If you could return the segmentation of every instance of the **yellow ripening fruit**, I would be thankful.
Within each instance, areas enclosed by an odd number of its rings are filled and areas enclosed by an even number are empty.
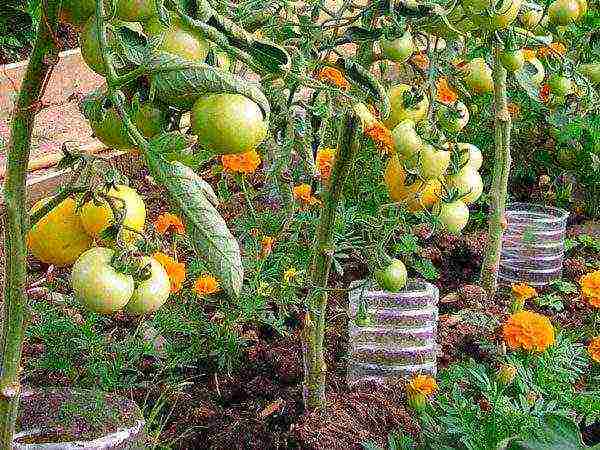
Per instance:
[[[119,206],[123,205],[126,209],[126,213],[124,221],[125,226],[141,232],[145,226],[146,211],[144,202],[140,195],[133,189],[124,185],[118,185],[108,192],[108,196],[114,197],[123,201],[115,200],[115,205]],[[103,230],[113,223],[114,216],[108,203],[103,199],[98,205],[93,201],[89,201],[82,206],[80,210],[80,215],[83,226],[89,235],[95,238],[99,237]],[[137,237],[136,232],[125,230],[122,236],[124,240],[129,242],[134,241]]]
[[[92,239],[86,232],[76,211],[76,201],[72,199],[66,199],[52,210],[36,224],[32,228],[28,234],[28,246],[32,254],[39,260],[45,263],[63,267],[70,265],[86,250],[92,245]],[[47,198],[41,200],[34,205],[31,211],[32,213],[38,210],[51,199]]]

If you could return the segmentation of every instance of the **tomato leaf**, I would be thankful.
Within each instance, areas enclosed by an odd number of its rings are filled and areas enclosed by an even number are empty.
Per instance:
[[[191,62],[169,53],[161,53],[152,56],[148,64],[148,70],[151,75],[151,92],[160,100],[172,106],[190,110],[197,98],[212,93],[234,93],[244,95],[259,105],[265,117],[265,121],[269,121],[270,109],[268,100],[257,85],[240,77],[211,66],[202,62]]]
[[[228,295],[234,298],[238,297],[241,291],[243,282],[243,269],[239,245],[235,238],[229,230],[224,220],[211,202],[216,197],[211,187],[190,168],[178,162],[167,162],[160,155],[160,141],[152,140],[149,150],[145,152],[145,160],[156,182],[163,186],[168,192],[171,200],[180,212],[187,225],[187,232],[199,254],[203,256],[216,277],[220,279],[221,284]]]
[[[356,62],[347,58],[339,58],[337,62],[338,65],[344,68],[345,75],[360,86],[366,89],[371,98],[378,104],[380,114],[383,119],[385,119],[389,116],[391,109],[390,101],[385,88],[371,73]]]

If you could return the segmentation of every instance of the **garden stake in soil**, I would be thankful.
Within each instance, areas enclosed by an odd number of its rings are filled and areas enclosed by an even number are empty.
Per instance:
[[[333,228],[343,188],[359,146],[360,121],[354,113],[347,113],[344,118],[340,129],[338,155],[332,171],[331,181],[323,199],[324,204],[317,228],[313,249],[313,255],[309,278],[313,291],[308,294],[306,301],[306,312],[304,320],[303,341],[303,355],[305,378],[303,388],[303,396],[306,409],[318,409],[326,406],[325,387],[326,368],[324,354],[325,317],[327,302],[327,293],[323,290],[327,285],[333,253]]]
[[[26,235],[29,230],[26,193],[26,177],[30,151],[31,137],[36,111],[35,105],[41,100],[48,75],[57,61],[58,51],[54,45],[53,37],[57,26],[61,0],[48,0],[42,3],[42,16],[45,18],[40,25],[34,47],[15,107],[10,140],[8,148],[7,169],[4,190],[4,196],[6,207],[5,228],[5,281],[3,298],[2,339],[0,351],[2,355],[2,363],[0,381],[0,449],[11,450],[16,418],[19,408],[21,357],[23,342],[27,300],[25,290],[27,271],[26,259],[27,255]]]

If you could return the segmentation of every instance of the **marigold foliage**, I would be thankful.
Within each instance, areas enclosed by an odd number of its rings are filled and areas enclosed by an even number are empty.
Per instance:
[[[175,293],[179,292],[182,288],[186,277],[186,268],[185,263],[181,263],[174,259],[168,255],[161,252],[156,252],[153,256],[165,269],[169,277],[171,284],[171,292]]]
[[[554,329],[548,318],[544,316],[534,312],[524,310],[512,314],[503,325],[503,334],[504,340],[509,347],[513,349],[522,349],[535,352],[543,352],[554,343],[555,337]]]

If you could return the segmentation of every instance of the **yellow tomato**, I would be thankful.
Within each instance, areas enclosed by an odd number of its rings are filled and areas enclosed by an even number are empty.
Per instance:
[[[407,175],[397,156],[393,155],[389,160],[384,175],[384,180],[391,198],[396,202],[405,202],[409,211],[416,212],[431,207],[437,202],[442,190],[441,182],[436,179],[425,181],[417,180],[407,186],[406,181]]]
[[[123,201],[115,200],[115,204],[118,208],[124,206],[126,210],[124,222],[125,226],[141,232],[144,228],[146,213],[145,206],[143,200],[135,190],[129,187],[122,185],[118,185],[109,191],[107,195]],[[104,199],[99,204],[97,204],[93,201],[88,202],[81,207],[80,215],[83,226],[89,235],[97,239],[103,230],[113,223],[114,217],[111,208]],[[131,231],[123,231],[123,239],[130,242],[136,239],[136,233]]]
[[[52,210],[35,225],[31,229],[28,234],[28,245],[31,252],[36,258],[45,263],[62,267],[70,265],[86,250],[91,246],[92,240],[83,227],[81,220],[76,212],[76,202],[72,199],[66,199]],[[32,213],[38,210],[51,199],[47,198],[36,203],[32,209]]]

